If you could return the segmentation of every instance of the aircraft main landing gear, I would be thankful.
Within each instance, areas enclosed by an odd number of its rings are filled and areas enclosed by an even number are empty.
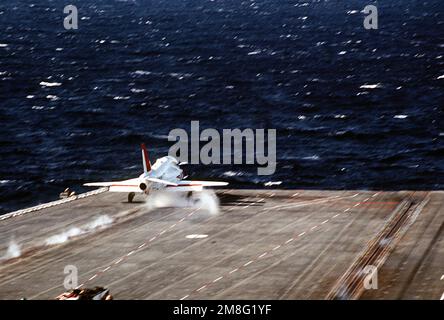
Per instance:
[[[135,196],[135,193],[134,192],[130,192],[128,195],[128,203],[132,203],[133,200]]]

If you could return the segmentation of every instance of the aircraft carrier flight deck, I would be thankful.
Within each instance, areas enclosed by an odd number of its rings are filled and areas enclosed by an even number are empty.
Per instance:
[[[219,213],[190,199],[190,205],[175,207],[153,207],[140,196],[136,196],[133,203],[128,203],[126,195],[99,190],[0,216],[0,299],[53,299],[65,291],[66,270],[77,269],[79,287],[107,286],[115,299],[423,299],[442,299],[444,288],[444,191],[406,191],[394,192],[360,191],[272,190],[217,190]],[[378,281],[378,288],[367,287],[369,267],[376,269]]]

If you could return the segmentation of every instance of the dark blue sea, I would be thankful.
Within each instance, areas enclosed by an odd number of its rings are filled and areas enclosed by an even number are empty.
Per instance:
[[[316,0],[52,0],[8,0],[0,3],[0,213],[56,199],[61,191],[68,186],[79,192],[86,191],[82,184],[89,181],[103,181],[133,177],[141,173],[139,142],[145,142],[154,158],[165,155],[172,143],[167,140],[168,133],[175,128],[189,129],[191,120],[199,120],[201,129],[248,128],[273,128],[277,130],[277,170],[273,176],[258,176],[256,165],[185,165],[189,178],[225,180],[239,188],[267,188],[266,182],[282,182],[276,188],[341,189],[373,189],[384,190],[444,188],[444,4],[443,0],[338,1]],[[79,11],[79,30],[65,30],[63,26],[63,7],[69,4],[75,4]],[[379,30],[367,30],[362,26],[365,15],[361,12],[367,4],[375,4],[379,10]]]

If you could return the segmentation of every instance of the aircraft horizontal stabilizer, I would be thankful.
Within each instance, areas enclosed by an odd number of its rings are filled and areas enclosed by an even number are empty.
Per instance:
[[[152,182],[159,183],[171,186],[176,186],[179,184],[175,183],[168,181],[160,179],[154,178],[147,178],[147,180]]]

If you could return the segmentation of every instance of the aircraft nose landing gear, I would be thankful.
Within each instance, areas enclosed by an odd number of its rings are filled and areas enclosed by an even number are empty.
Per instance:
[[[130,192],[128,195],[128,203],[132,203],[133,200],[135,196],[135,193],[134,192]]]

